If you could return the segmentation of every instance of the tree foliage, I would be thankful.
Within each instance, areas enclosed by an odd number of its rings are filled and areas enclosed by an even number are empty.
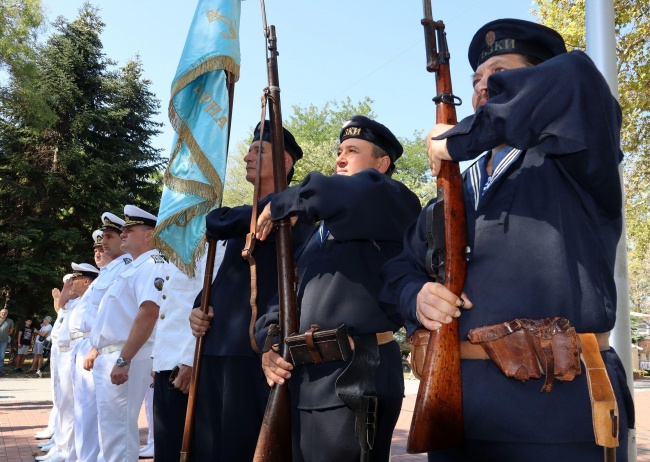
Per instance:
[[[412,138],[400,138],[400,141],[404,148],[404,152],[402,156],[396,163],[396,170],[392,177],[403,183],[417,195],[423,205],[436,195],[436,190],[435,181],[431,176],[428,158],[426,153],[425,138],[422,132],[415,131]]]
[[[18,72],[29,60],[28,58],[32,55],[37,36],[43,17],[40,0],[4,0],[0,4],[0,58],[0,69],[7,67],[14,73]]]
[[[0,306],[8,306],[26,315],[51,307],[50,289],[61,284],[61,276],[70,271],[70,262],[92,262],[92,230],[99,226],[101,213],[109,210],[121,216],[124,204],[131,203],[150,209],[156,208],[160,195],[160,186],[153,179],[161,166],[160,153],[149,144],[152,137],[159,133],[159,124],[151,119],[159,111],[159,103],[149,89],[150,82],[144,78],[142,66],[137,58],[120,68],[103,54],[100,35],[104,25],[93,6],[85,4],[74,21],[68,22],[59,17],[54,24],[55,32],[28,59],[32,74],[10,72],[8,84],[0,91],[0,258],[4,262],[0,269]]]
[[[329,176],[334,172],[340,133],[342,125],[354,115],[363,115],[373,119],[377,118],[372,109],[372,100],[368,97],[356,103],[349,98],[341,102],[331,101],[320,107],[313,105],[292,107],[293,113],[285,124],[286,128],[293,134],[304,153],[303,159],[296,163],[294,176],[291,185],[299,184],[310,171],[317,171]],[[404,148],[404,154],[397,162],[394,177],[409,187],[425,202],[431,196],[429,167],[424,144],[421,134],[416,132],[412,139],[407,138],[399,139]],[[245,166],[243,159],[247,152],[253,134],[248,140],[237,144],[235,151],[229,157],[223,204],[230,206],[251,202],[253,187],[245,181]]]
[[[650,280],[647,275],[650,262],[648,255],[650,248],[650,211],[649,207],[650,173],[650,0],[614,0],[619,102],[623,113],[622,146],[625,154],[624,169],[629,271],[631,304],[636,311],[650,313]],[[562,34],[570,48],[585,49],[585,0],[539,0],[537,14],[544,24],[554,28]]]

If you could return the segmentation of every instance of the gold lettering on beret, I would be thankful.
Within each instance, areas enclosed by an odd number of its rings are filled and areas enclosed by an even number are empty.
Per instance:
[[[516,53],[516,40],[513,38],[505,38],[494,42],[490,45],[482,50],[479,56],[479,60],[482,61],[488,56],[498,51],[506,50],[510,50]]]
[[[347,128],[346,128],[343,134],[343,137],[352,136],[357,136],[361,134],[362,128],[360,127],[349,127]]]

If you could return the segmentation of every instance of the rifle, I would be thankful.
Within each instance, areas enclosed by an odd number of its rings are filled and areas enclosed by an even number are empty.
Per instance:
[[[416,401],[407,444],[407,451],[411,453],[427,452],[461,445],[463,440],[463,422],[459,324],[457,318],[449,324],[443,325],[439,330],[429,332],[425,363]],[[457,295],[461,296],[466,274],[466,250],[467,236],[465,212],[462,194],[462,179],[458,163],[444,160],[437,177],[437,200],[427,208],[427,239],[429,249],[426,256],[427,270],[432,279],[444,285]],[[455,107],[461,100],[452,93],[449,63],[449,55],[443,21],[433,21],[430,0],[424,0],[424,19],[420,22],[424,25],[427,60],[427,71],[436,73],[436,122],[453,125],[457,123]]]
[[[282,384],[275,384],[271,390],[261,428],[254,456],[254,462],[292,462],[291,425],[291,405],[287,381]],[[275,228],[278,275],[278,288],[280,307],[280,339],[279,343],[280,354],[285,361],[291,362],[288,349],[283,340],[286,336],[297,332],[297,315],[296,284],[291,242],[291,226],[289,217],[273,223]],[[284,146],[277,61],[277,41],[274,25],[267,27],[264,17],[264,23],[268,46],[267,66],[269,87],[269,98],[271,102],[269,108],[272,138],[272,155],[275,192],[281,192],[287,188],[284,158]]]

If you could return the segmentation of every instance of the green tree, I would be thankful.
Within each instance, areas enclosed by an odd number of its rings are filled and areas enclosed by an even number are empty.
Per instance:
[[[0,5],[0,69],[7,68],[14,73],[19,72],[32,54],[38,32],[43,19],[41,0],[4,0]]]
[[[300,183],[309,172],[316,171],[328,175],[333,173],[339,141],[339,136],[342,125],[354,115],[361,115],[371,118],[376,118],[371,106],[373,101],[367,97],[355,104],[349,97],[343,102],[332,101],[328,102],[321,108],[311,105],[305,107],[293,106],[293,113],[285,127],[292,132],[303,151],[305,157],[296,165],[293,184]]]
[[[293,112],[285,126],[292,133],[303,150],[305,156],[296,164],[292,185],[299,184],[310,171],[318,171],[326,175],[333,174],[339,141],[339,136],[342,125],[354,115],[362,115],[372,118],[377,118],[372,109],[372,100],[367,97],[356,103],[349,98],[342,102],[332,101],[326,103],[320,108],[313,105],[292,107]],[[431,197],[431,181],[424,142],[419,132],[415,132],[412,139],[404,138],[399,140],[404,147],[404,154],[397,162],[394,177],[405,184],[417,194],[423,203]],[[253,187],[245,181],[245,166],[243,159],[247,152],[252,136],[247,141],[238,143],[234,151],[229,157],[223,205],[231,206],[251,202]]]
[[[38,82],[34,59],[38,35],[43,29],[43,14],[40,0],[7,0],[0,3],[0,77],[11,76],[14,83],[14,96],[19,97],[24,107],[37,116],[32,120],[47,119],[49,111],[38,96],[38,92],[34,85]]]
[[[650,281],[647,276],[650,260],[647,255],[650,248],[650,204],[648,192],[650,188],[650,0],[614,0],[619,102],[623,113],[622,146],[624,154],[625,205],[626,213],[629,273],[631,302],[635,310],[650,314]],[[539,0],[537,14],[543,23],[558,30],[563,36],[569,48],[585,49],[585,0]]]
[[[400,138],[400,141],[404,148],[404,152],[402,156],[396,163],[396,169],[393,177],[407,186],[417,195],[423,205],[435,196],[435,181],[431,176],[423,132],[415,131],[412,138]]]
[[[159,130],[159,124],[152,120],[160,106],[149,90],[150,82],[144,78],[141,64],[137,58],[116,70],[115,63],[104,56],[100,36],[104,25],[93,6],[85,4],[74,21],[68,23],[61,17],[54,24],[55,32],[33,55],[34,76],[10,73],[9,82],[0,93],[0,260],[0,305],[7,305],[27,315],[51,307],[50,289],[61,284],[61,276],[70,271],[70,262],[92,262],[91,231],[99,225],[101,214],[108,209],[121,216],[123,204],[132,203],[155,211],[160,195],[160,185],[152,180],[161,166],[160,153],[149,144]],[[37,97],[45,111],[35,111],[23,90],[27,87],[34,89],[29,98]]]

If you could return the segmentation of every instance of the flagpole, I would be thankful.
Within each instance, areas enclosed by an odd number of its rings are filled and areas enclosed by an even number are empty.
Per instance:
[[[614,0],[587,0],[585,9],[586,17],[586,51],[604,76],[614,97],[618,99],[618,90],[616,45],[614,15]],[[631,337],[628,270],[626,248],[625,201],[623,201],[622,226],[622,233],[617,248],[614,274],[617,294],[616,324],[610,335],[610,343],[618,354],[625,368],[628,385],[630,390],[634,390],[632,371]],[[635,429],[630,429],[628,444],[628,458],[630,462],[637,461]],[[622,165],[618,167],[622,185],[624,185]],[[618,431],[626,431],[626,428]]]
[[[192,439],[194,432],[194,419],[196,407],[197,396],[205,339],[205,335],[197,338],[188,398],[183,438],[180,455],[180,462],[188,462],[192,443]],[[202,291],[202,295],[200,308],[203,313],[207,315],[209,310],[211,290],[216,252],[217,241],[213,239],[208,239],[208,245],[205,274]],[[228,120],[232,121],[232,116],[234,96],[235,79],[232,73],[226,72],[228,87],[229,109],[228,116]],[[227,145],[229,147],[231,124],[228,122]]]
[[[196,399],[198,388],[198,382],[200,374],[205,340],[205,336],[197,338],[188,398],[183,438],[180,455],[180,462],[187,462],[189,459],[194,428],[194,417],[196,406]],[[200,307],[203,313],[207,314],[209,306],[212,280],[212,274],[214,270],[214,265],[217,240],[209,239],[207,255],[205,275],[203,285],[201,303]]]

